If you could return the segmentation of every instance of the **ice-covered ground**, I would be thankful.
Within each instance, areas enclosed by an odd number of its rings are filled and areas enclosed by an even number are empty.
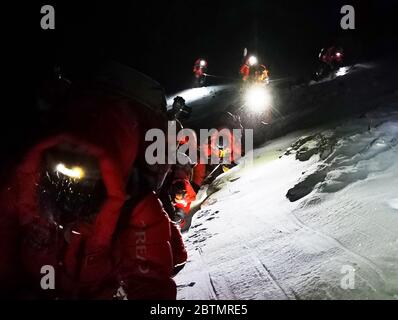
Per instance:
[[[215,182],[215,187],[220,190],[208,198],[194,217],[191,229],[184,235],[190,256],[186,267],[177,277],[178,299],[398,299],[398,108],[387,108],[376,110],[361,117],[309,130],[296,132],[272,141],[262,148],[255,150],[253,166],[245,168],[237,167],[230,171]]]

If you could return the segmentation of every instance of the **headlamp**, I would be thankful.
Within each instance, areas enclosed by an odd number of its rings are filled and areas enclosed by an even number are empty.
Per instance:
[[[249,65],[252,66],[256,65],[258,61],[256,57],[254,56],[250,56],[248,60]]]
[[[71,168],[66,167],[63,163],[60,163],[56,165],[55,170],[56,172],[73,179],[81,179],[85,176],[85,172],[84,171],[81,167],[75,166]]]
[[[267,89],[263,86],[259,85],[254,85],[247,90],[245,97],[245,104],[249,109],[251,111],[256,113],[260,113],[270,106],[272,98],[270,94]]]

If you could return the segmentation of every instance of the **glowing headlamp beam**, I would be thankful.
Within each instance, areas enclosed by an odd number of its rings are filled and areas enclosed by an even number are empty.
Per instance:
[[[257,64],[258,61],[256,57],[254,56],[250,56],[249,60],[248,58],[249,65],[253,66],[253,65]]]
[[[81,167],[77,167],[77,166],[71,168],[67,168],[64,164],[61,163],[56,166],[55,170],[60,173],[68,177],[75,179],[80,179],[84,177],[84,171]]]

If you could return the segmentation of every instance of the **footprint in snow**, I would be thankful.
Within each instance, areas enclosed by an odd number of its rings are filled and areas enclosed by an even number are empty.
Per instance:
[[[206,221],[210,221],[215,219],[218,217],[213,217],[215,216],[211,217],[210,216],[207,220],[206,218]]]
[[[192,287],[197,283],[194,282],[190,282],[192,283],[186,284],[177,285],[177,288],[181,288]]]

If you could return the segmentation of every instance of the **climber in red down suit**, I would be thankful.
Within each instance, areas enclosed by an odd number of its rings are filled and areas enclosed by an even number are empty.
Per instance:
[[[71,98],[65,109],[58,128],[30,148],[7,183],[3,183],[0,195],[0,296],[21,299],[176,299],[176,285],[172,278],[175,270],[186,262],[187,254],[178,227],[168,218],[154,192],[153,186],[161,180],[167,169],[151,168],[146,164],[143,156],[145,148],[144,136],[147,129],[167,127],[162,90],[156,91],[152,82],[148,84],[148,95],[143,88],[149,80],[144,77],[140,86],[139,99],[134,99],[135,92],[123,95],[92,85],[89,90],[81,90]],[[50,271],[54,278],[53,288],[45,287],[52,281],[44,280],[43,276],[50,276]],[[141,81],[141,75],[130,69],[133,81]],[[123,68],[119,64],[115,69]]]

